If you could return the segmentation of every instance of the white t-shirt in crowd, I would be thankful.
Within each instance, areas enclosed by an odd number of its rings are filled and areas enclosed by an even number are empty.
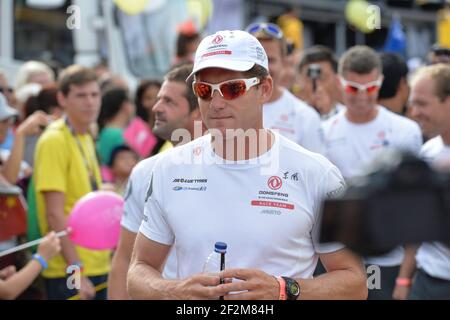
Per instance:
[[[416,122],[396,114],[379,105],[378,108],[379,112],[375,119],[367,123],[353,123],[348,120],[346,116],[346,110],[341,111],[335,116],[323,123],[324,134],[326,147],[326,155],[328,159],[340,169],[345,179],[349,179],[365,175],[367,169],[374,160],[381,155],[382,152],[391,148],[404,151],[408,151],[418,155],[422,144],[422,137],[420,128]],[[365,257],[365,263],[383,266],[396,266],[401,264],[404,255],[404,251],[402,247],[398,247],[386,255],[375,257]]]
[[[280,98],[273,102],[264,104],[263,109],[263,123],[265,128],[278,130],[280,134],[293,141],[305,148],[311,151],[323,154],[325,150],[324,145],[320,116],[314,109],[296,97],[287,90],[283,88],[283,93]]]
[[[163,153],[159,154],[141,161],[134,167],[130,176],[124,196],[125,200],[124,211],[121,221],[121,226],[129,231],[137,234],[144,215],[144,205],[146,192],[148,187],[153,167],[157,160]],[[176,255],[172,250],[168,258],[163,271],[163,278],[172,279],[176,278]]]
[[[345,105],[344,105],[340,103],[336,103],[333,109],[327,114],[322,114],[320,117],[322,122],[323,122],[329,119],[337,114],[343,110],[346,109]]]
[[[424,242],[419,248],[416,257],[417,266],[425,271],[429,275],[436,278],[444,279],[450,281],[450,247],[440,242]],[[421,151],[421,156],[425,159],[431,161],[438,161],[441,159],[450,159],[450,146],[444,144],[441,136],[438,136],[425,143]]]
[[[318,218],[323,197],[337,195],[345,190],[345,184],[339,170],[320,154],[313,153],[274,132],[275,140],[270,150],[257,158],[245,161],[228,161],[218,157],[212,149],[210,134],[173,149],[164,154],[154,167],[152,179],[147,193],[148,199],[145,205],[145,217],[139,231],[151,240],[168,245],[174,245],[178,264],[177,278],[182,278],[202,272],[206,258],[213,251],[215,242],[220,241],[227,243],[226,268],[257,268],[270,274],[299,278],[311,278],[316,266],[319,253],[334,252],[343,248],[342,244],[335,243],[319,244],[317,240],[319,227]],[[270,167],[271,171],[264,171],[263,167]]]

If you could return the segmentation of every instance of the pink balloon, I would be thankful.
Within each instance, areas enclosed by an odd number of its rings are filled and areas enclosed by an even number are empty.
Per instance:
[[[122,197],[111,191],[96,191],[91,192],[79,199],[73,208],[70,214],[67,225],[71,230],[69,237],[75,244],[89,249],[100,250],[112,249],[116,247],[119,239],[120,227],[120,222],[124,206],[124,201]]]

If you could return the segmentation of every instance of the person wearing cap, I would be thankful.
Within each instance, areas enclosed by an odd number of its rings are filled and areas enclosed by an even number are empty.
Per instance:
[[[350,180],[366,176],[374,160],[391,150],[395,150],[418,154],[422,144],[422,138],[419,126],[413,121],[390,111],[384,107],[377,104],[377,98],[383,79],[381,58],[372,48],[365,46],[354,46],[346,51],[339,62],[339,75],[343,90],[343,96],[346,108],[323,123],[327,151],[325,156],[340,169],[345,179]],[[399,246],[382,256],[368,256],[364,259],[368,269],[372,266],[380,269],[380,286],[369,290],[369,299],[391,299],[404,254],[403,247]]]
[[[264,104],[263,111],[263,123],[265,128],[274,129],[278,130],[282,135],[311,151],[320,153],[324,153],[324,144],[321,126],[320,116],[313,108],[299,99],[281,85],[287,53],[287,45],[281,30],[276,24],[262,23],[257,23],[247,26],[246,31],[255,36],[261,43],[268,57],[270,74],[273,81],[273,93],[269,100]]]
[[[6,150],[1,150],[0,160],[2,164],[0,172],[7,181],[11,184],[16,184],[20,176],[26,174],[30,174],[31,169],[29,165],[23,161],[25,149],[25,139],[29,136],[40,134],[49,121],[45,113],[41,111],[36,111],[22,122],[15,130],[14,135],[13,145],[10,151]],[[7,133],[13,126],[18,116],[17,110],[8,105],[4,96],[0,93],[0,144],[3,143],[6,138]]]
[[[197,97],[203,121],[209,134],[166,152],[155,164],[148,184],[143,220],[138,233],[128,274],[128,292],[132,299],[216,299],[222,296],[226,299],[365,299],[367,294],[366,276],[360,259],[340,244],[318,242],[320,226],[319,210],[322,199],[340,194],[346,188],[339,170],[321,155],[308,151],[290,140],[271,130],[263,128],[263,105],[271,98],[273,86],[265,50],[254,36],[239,30],[218,32],[203,39],[197,49],[193,71],[188,79],[194,79],[193,89]],[[228,245],[225,271],[214,275],[202,273],[204,262],[218,240]],[[177,279],[164,279],[160,273],[171,247],[175,248],[177,259]],[[329,272],[321,277],[311,279],[319,257]]]

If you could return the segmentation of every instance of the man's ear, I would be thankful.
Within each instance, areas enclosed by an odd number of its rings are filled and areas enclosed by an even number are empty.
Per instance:
[[[269,101],[272,95],[273,89],[273,80],[271,76],[267,76],[267,77],[263,79],[259,85],[259,86],[261,89],[261,97],[262,103],[265,103]]]
[[[60,91],[58,91],[57,94],[57,99],[58,105],[62,107],[63,110],[67,109],[66,108],[66,98],[62,92]]]

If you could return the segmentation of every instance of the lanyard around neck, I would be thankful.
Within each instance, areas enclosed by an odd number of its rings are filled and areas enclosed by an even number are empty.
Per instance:
[[[65,122],[75,141],[81,154],[83,161],[84,164],[87,171],[89,180],[92,188],[92,192],[98,190],[98,186],[96,180],[94,170],[90,165],[81,143],[73,127],[70,123],[67,117],[66,116],[65,121]],[[91,156],[92,164],[96,163],[94,162],[96,161],[92,159],[92,153]]]

